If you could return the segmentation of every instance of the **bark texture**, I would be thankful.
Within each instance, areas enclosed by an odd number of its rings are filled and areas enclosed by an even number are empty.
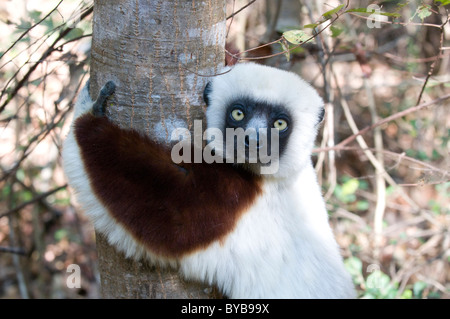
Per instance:
[[[91,95],[96,96],[100,87],[109,80],[113,80],[117,86],[114,99],[108,103],[107,115],[122,127],[136,129],[156,139],[168,142],[173,129],[177,127],[193,128],[193,120],[204,119],[205,104],[202,99],[202,93],[208,79],[205,75],[215,75],[223,65],[226,28],[225,21],[225,0],[190,1],[178,0],[95,0],[94,11],[91,72]],[[97,247],[99,258],[99,268],[101,279],[101,291],[104,298],[207,298],[219,296],[216,289],[199,284],[182,281],[176,270],[161,269],[150,265],[143,261],[139,262],[127,259],[108,244],[104,237],[97,233]]]

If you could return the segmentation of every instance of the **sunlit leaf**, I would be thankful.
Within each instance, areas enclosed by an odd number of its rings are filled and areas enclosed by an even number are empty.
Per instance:
[[[437,4],[437,2],[440,2],[442,6],[448,5],[450,4],[450,0],[434,0],[434,3]]]
[[[347,195],[354,194],[357,189],[358,189],[359,185],[359,181],[356,179],[351,179],[347,181],[342,185],[342,191],[343,195]]]
[[[68,231],[65,229],[60,229],[58,230],[54,233],[54,237],[56,241],[60,241],[68,236]]]
[[[413,295],[413,292],[409,289],[407,289],[402,293],[401,298],[402,299],[412,299]]]
[[[283,33],[283,37],[290,43],[297,45],[303,42],[306,42],[311,36],[301,30],[291,30]]]
[[[344,6],[343,4],[335,8],[328,11],[321,15],[324,16],[325,18],[329,18],[334,14],[335,14],[341,10]]]
[[[42,11],[34,10],[32,10],[28,12],[29,17],[35,22],[38,22],[40,19],[41,21]]]
[[[430,10],[430,6],[426,5],[421,5],[417,10],[417,14],[418,16],[422,21],[423,22],[425,18],[431,15],[433,13]]]
[[[369,14],[373,14],[391,17],[395,17],[396,18],[402,16],[398,13],[391,13],[387,12],[375,11],[373,9],[361,8],[352,8],[354,9],[349,9],[345,11],[346,13],[350,12],[359,13]]]
[[[332,33],[331,35],[332,37],[336,37],[340,35],[343,31],[343,29],[338,27],[332,26],[330,26],[330,29]]]
[[[422,297],[422,294],[424,290],[427,286],[427,283],[421,281],[417,281],[416,283],[415,281],[413,288],[413,292],[415,297],[420,298]]]
[[[368,210],[370,206],[369,202],[367,201],[358,201],[356,204],[356,209],[360,211]]]
[[[353,276],[362,276],[362,264],[361,260],[356,257],[350,257],[344,261],[345,266],[348,272]]]
[[[302,27],[304,28],[309,28],[313,29],[320,25],[319,23],[314,23],[310,24],[307,24]]]
[[[69,32],[65,38],[65,39],[69,40],[81,37],[82,36],[84,32],[83,29],[79,28],[74,28]]]

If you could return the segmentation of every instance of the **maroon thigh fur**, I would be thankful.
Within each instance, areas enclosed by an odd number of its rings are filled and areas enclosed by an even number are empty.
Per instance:
[[[104,117],[96,117],[86,113],[75,121],[75,135],[91,186],[96,196],[114,219],[120,224],[139,242],[156,254],[168,257],[176,257],[205,247],[214,241],[219,240],[232,231],[239,217],[250,206],[261,191],[260,178],[228,164],[181,163],[182,169],[171,161],[170,150],[136,131],[122,129]]]

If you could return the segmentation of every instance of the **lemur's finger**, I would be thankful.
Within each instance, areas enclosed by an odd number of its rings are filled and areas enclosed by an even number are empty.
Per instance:
[[[94,116],[98,116],[100,117],[105,115],[105,103],[106,99],[114,93],[116,86],[114,82],[112,81],[108,81],[102,88],[100,91],[96,101],[94,102],[92,110]]]

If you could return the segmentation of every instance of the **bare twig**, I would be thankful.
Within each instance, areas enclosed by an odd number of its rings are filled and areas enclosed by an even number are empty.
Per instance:
[[[327,64],[330,58],[330,52],[329,47],[323,38],[321,32],[315,28],[313,34],[318,36],[317,44],[319,49],[318,59],[320,64],[322,75],[324,92],[325,108],[327,116],[325,120],[325,127],[327,134],[323,134],[326,139],[327,147],[333,147],[335,144],[335,137],[334,133],[335,129],[334,108],[334,96],[328,78],[328,66]],[[331,150],[328,154],[328,189],[324,197],[326,201],[331,197],[337,184],[337,175],[335,159],[335,153]],[[309,20],[315,21],[313,14],[312,1],[304,1],[308,11]]]
[[[257,0],[251,0],[250,2],[245,5],[235,12],[234,12],[231,14],[226,18],[227,20],[232,18],[243,10],[245,9],[254,3]]]
[[[10,101],[16,96],[18,92],[26,83],[31,75],[36,69],[41,62],[42,62],[56,50],[56,44],[62,39],[70,32],[71,32],[73,28],[66,27],[68,28],[63,29],[47,50],[43,53],[36,63],[33,64],[27,72],[11,91],[8,96],[0,107],[0,114],[4,110]],[[80,17],[80,21],[82,20],[93,12],[93,7],[88,8]]]
[[[21,164],[27,157],[30,153],[30,149],[35,143],[38,144],[62,121],[70,110],[66,109],[62,114],[56,114],[61,116],[58,119],[54,118],[52,122],[44,127],[42,129],[38,134],[29,139],[28,144],[22,148],[22,154],[18,160],[15,163],[12,168],[11,168],[6,171],[2,171],[3,175],[0,176],[0,181],[5,180],[19,168]]]
[[[379,254],[379,249],[381,245],[382,237],[382,232],[383,222],[386,205],[386,191],[385,178],[384,174],[388,175],[384,168],[384,160],[382,151],[383,149],[383,144],[382,135],[380,127],[376,127],[374,130],[374,143],[376,151],[376,159],[379,165],[375,168],[376,174],[375,181],[376,187],[376,194],[377,198],[375,206],[374,217],[375,249],[376,247],[375,256]],[[372,123],[378,122],[378,116],[371,86],[368,79],[364,77],[364,84],[367,94],[370,113],[371,113]]]
[[[442,26],[437,24],[424,23],[404,22],[392,21],[376,20],[382,23],[397,25],[407,26],[411,25],[416,26],[423,26],[439,28]],[[360,15],[354,12],[348,12],[349,14],[358,18],[359,18],[367,20],[373,20],[373,18]]]
[[[26,251],[22,248],[10,247],[4,247],[0,246],[0,253],[9,253],[21,255],[26,255]]]
[[[316,37],[332,25],[335,21],[339,19],[342,14],[344,14],[349,5],[349,0],[347,0],[346,4],[340,11],[336,13],[336,16],[332,19],[330,21],[327,25],[310,37],[304,41],[299,44],[293,46],[288,49],[281,52],[276,53],[269,55],[257,57],[240,57],[240,55],[263,48],[264,47],[279,43],[284,40],[283,36],[276,40],[259,46],[254,48],[243,51],[236,54],[232,54],[231,52],[227,52],[231,57],[239,61],[244,60],[257,60],[266,59],[277,56],[285,54],[299,47],[308,42]]]
[[[446,100],[450,98],[450,93],[449,93],[429,102],[423,103],[419,105],[412,107],[400,112],[396,113],[381,120],[369,126],[367,126],[356,133],[348,137],[339,143],[335,146],[331,148],[314,149],[313,152],[326,151],[334,150],[338,150],[344,146],[355,140],[357,136],[362,135],[372,130],[376,127],[383,125],[389,122],[402,117],[411,113],[416,112],[423,109]]]
[[[380,161],[380,157],[373,154],[369,148],[363,137],[359,135],[356,139],[361,149],[374,167],[376,171],[375,177],[378,182],[376,183],[383,183],[382,186],[378,186],[379,188],[376,196],[385,196],[385,190],[381,189],[384,185],[384,181],[385,179],[388,184],[394,187],[398,186],[392,177],[388,174],[384,168],[383,161]],[[347,102],[342,96],[335,73],[332,72],[338,91],[341,96],[340,102],[344,112],[344,115],[353,133],[356,134],[358,133],[358,128],[354,120]],[[400,193],[405,200],[415,209],[418,209],[419,207],[404,191],[400,189]],[[381,211],[381,208],[386,205],[385,197],[381,199],[376,200],[376,203],[381,202],[381,206],[377,212]],[[378,213],[377,218],[377,225],[379,229],[380,227],[380,219],[382,220],[382,214],[380,218],[381,213]],[[384,151],[382,147],[378,147],[374,150],[378,153],[382,153]],[[381,229],[376,230],[381,231]],[[378,195],[379,194],[384,194],[382,195]]]
[[[442,49],[440,49],[438,54],[435,59],[431,65],[424,82],[417,100],[416,105],[420,104],[421,99],[426,87],[429,80],[434,71],[436,65],[443,53]],[[447,15],[446,21],[441,25],[440,30],[440,48],[444,47],[443,46],[444,38],[444,26],[448,23],[449,19]]]
[[[28,299],[29,297],[28,288],[26,280],[25,281],[24,271],[18,255],[13,253],[12,258],[15,269],[16,277],[19,289],[20,294],[23,299]],[[16,234],[17,226],[16,228],[16,223],[14,218],[8,218],[9,234],[9,242],[11,246],[16,246],[19,241],[17,237],[20,233]],[[10,192],[8,199],[8,206],[11,210],[15,207],[13,196],[13,192]],[[14,187],[11,185],[11,189]]]
[[[15,207],[10,209],[7,211],[0,214],[0,218],[8,216],[22,209],[27,206],[43,199],[54,193],[55,193],[67,187],[67,183],[63,185],[56,188],[41,194],[30,200]]]
[[[44,17],[39,21],[30,27],[23,33],[22,33],[16,41],[0,56],[0,59],[4,56],[27,34],[35,27],[44,21],[55,11],[56,11],[59,6],[63,1],[64,0],[60,0],[60,2]]]

